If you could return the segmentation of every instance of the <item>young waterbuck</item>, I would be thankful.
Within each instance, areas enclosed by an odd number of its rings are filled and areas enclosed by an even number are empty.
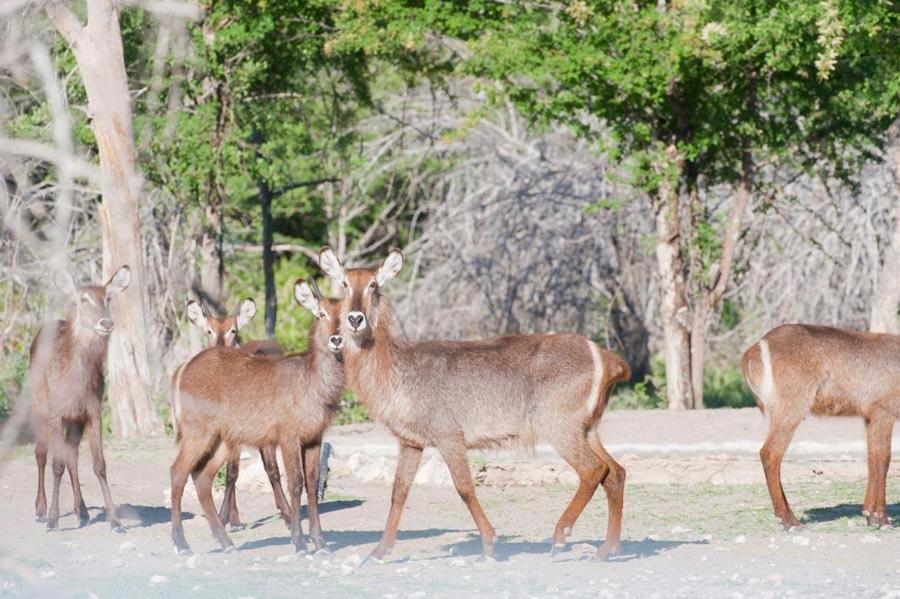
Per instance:
[[[74,498],[74,512],[81,526],[88,524],[89,516],[82,496],[78,473],[78,449],[83,433],[87,427],[95,474],[100,482],[108,522],[114,531],[123,532],[116,514],[106,476],[106,467],[102,446],[101,404],[104,388],[104,368],[109,336],[115,328],[108,308],[112,297],[128,288],[130,273],[128,266],[121,266],[104,286],[76,286],[69,275],[56,279],[57,287],[72,297],[67,319],[46,324],[41,328],[31,346],[28,379],[31,398],[31,425],[36,440],[35,453],[38,470],[38,487],[35,508],[38,522],[46,518],[48,530],[58,527],[60,482],[64,472],[68,468]],[[48,453],[52,456],[53,492],[49,513],[45,495],[44,474]]]
[[[481,534],[484,556],[493,557],[495,532],[477,500],[466,454],[466,449],[516,445],[530,446],[539,438],[547,439],[580,476],[579,488],[558,522],[553,535],[553,552],[563,548],[567,534],[601,483],[608,499],[609,516],[606,540],[596,553],[601,559],[618,551],[620,542],[625,470],[603,449],[597,427],[613,384],[629,378],[629,368],[623,360],[582,336],[571,334],[532,334],[462,342],[440,341],[405,343],[394,337],[389,303],[381,292],[382,286],[397,275],[404,261],[400,250],[393,250],[377,269],[345,269],[327,246],[320,251],[320,266],[344,293],[341,312],[341,330],[345,340],[344,359],[348,385],[377,419],[389,428],[399,439],[399,452],[390,512],[382,540],[369,557],[380,559],[390,552],[395,542],[400,516],[425,447],[435,447],[449,467],[454,485],[468,508]]]
[[[886,478],[891,456],[891,440],[894,423],[900,412],[900,336],[844,330],[822,326],[788,324],[774,328],[743,354],[741,365],[744,378],[769,422],[769,432],[760,455],[775,514],[787,530],[799,524],[788,503],[781,484],[780,472],[782,459],[797,427],[809,414],[861,416],[865,421],[868,450],[868,481],[862,511],[871,526],[888,525],[886,509]]]
[[[310,332],[309,349],[304,353],[281,356],[257,356],[235,348],[214,347],[202,351],[183,367],[175,391],[174,401],[179,413],[177,434],[178,454],[171,468],[172,496],[172,536],[177,552],[190,552],[181,523],[181,499],[188,476],[192,475],[200,503],[215,538],[226,551],[234,547],[215,509],[212,497],[213,478],[226,458],[242,445],[261,448],[277,445],[282,450],[291,502],[289,517],[292,541],[299,552],[306,549],[299,518],[301,490],[304,480],[307,488],[311,539],[316,548],[325,548],[316,504],[322,434],[330,423],[339,404],[344,384],[343,368],[340,362],[341,338],[338,334],[340,302],[320,298],[305,281],[297,281],[294,290],[296,300],[316,315],[316,321]]]
[[[239,347],[248,354],[281,356],[284,352],[280,345],[274,340],[253,341],[246,343],[241,342],[241,331],[256,315],[256,306],[252,299],[244,299],[235,308],[233,312],[222,318],[211,315],[202,304],[194,300],[189,300],[187,304],[188,319],[208,336],[208,347]],[[240,467],[240,448],[235,448],[227,463],[225,490],[219,513],[220,520],[230,528],[237,529],[242,527],[236,501],[235,487]],[[259,450],[263,465],[273,490],[276,506],[287,524],[290,520],[289,508],[282,486],[276,456],[276,445],[270,445]]]

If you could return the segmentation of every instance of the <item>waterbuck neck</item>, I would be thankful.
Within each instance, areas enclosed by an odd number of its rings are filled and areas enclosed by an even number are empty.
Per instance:
[[[394,388],[393,375],[398,357],[398,342],[392,334],[392,311],[386,298],[380,297],[378,318],[373,325],[372,334],[360,342],[351,335],[345,335],[345,343],[344,356],[347,385],[372,412],[377,414],[380,410],[379,403],[389,401]]]

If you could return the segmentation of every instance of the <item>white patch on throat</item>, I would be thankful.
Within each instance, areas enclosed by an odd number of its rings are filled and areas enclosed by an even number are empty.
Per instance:
[[[774,401],[775,397],[775,385],[774,381],[770,350],[767,341],[764,339],[759,342],[760,355],[762,366],[762,376],[759,393],[761,399],[768,408]]]
[[[596,344],[592,340],[587,340],[593,361],[593,379],[591,388],[586,403],[589,413],[593,414],[599,401],[599,393],[603,377],[603,369],[602,362],[599,350]]]

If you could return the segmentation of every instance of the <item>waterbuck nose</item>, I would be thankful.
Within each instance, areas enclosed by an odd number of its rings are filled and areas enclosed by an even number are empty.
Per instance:
[[[113,329],[114,325],[112,319],[108,318],[102,318],[98,320],[97,324],[99,327],[109,331]]]
[[[348,323],[353,330],[359,330],[363,325],[365,321],[365,315],[361,312],[355,311],[349,313],[347,317]]]
[[[343,342],[343,338],[339,335],[333,335],[329,337],[329,343],[333,348],[337,349],[341,348]]]

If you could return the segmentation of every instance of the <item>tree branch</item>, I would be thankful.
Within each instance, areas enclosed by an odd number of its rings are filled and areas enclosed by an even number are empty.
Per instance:
[[[83,26],[73,12],[64,4],[57,0],[50,0],[43,5],[46,14],[53,25],[71,47],[75,47],[83,29]]]

